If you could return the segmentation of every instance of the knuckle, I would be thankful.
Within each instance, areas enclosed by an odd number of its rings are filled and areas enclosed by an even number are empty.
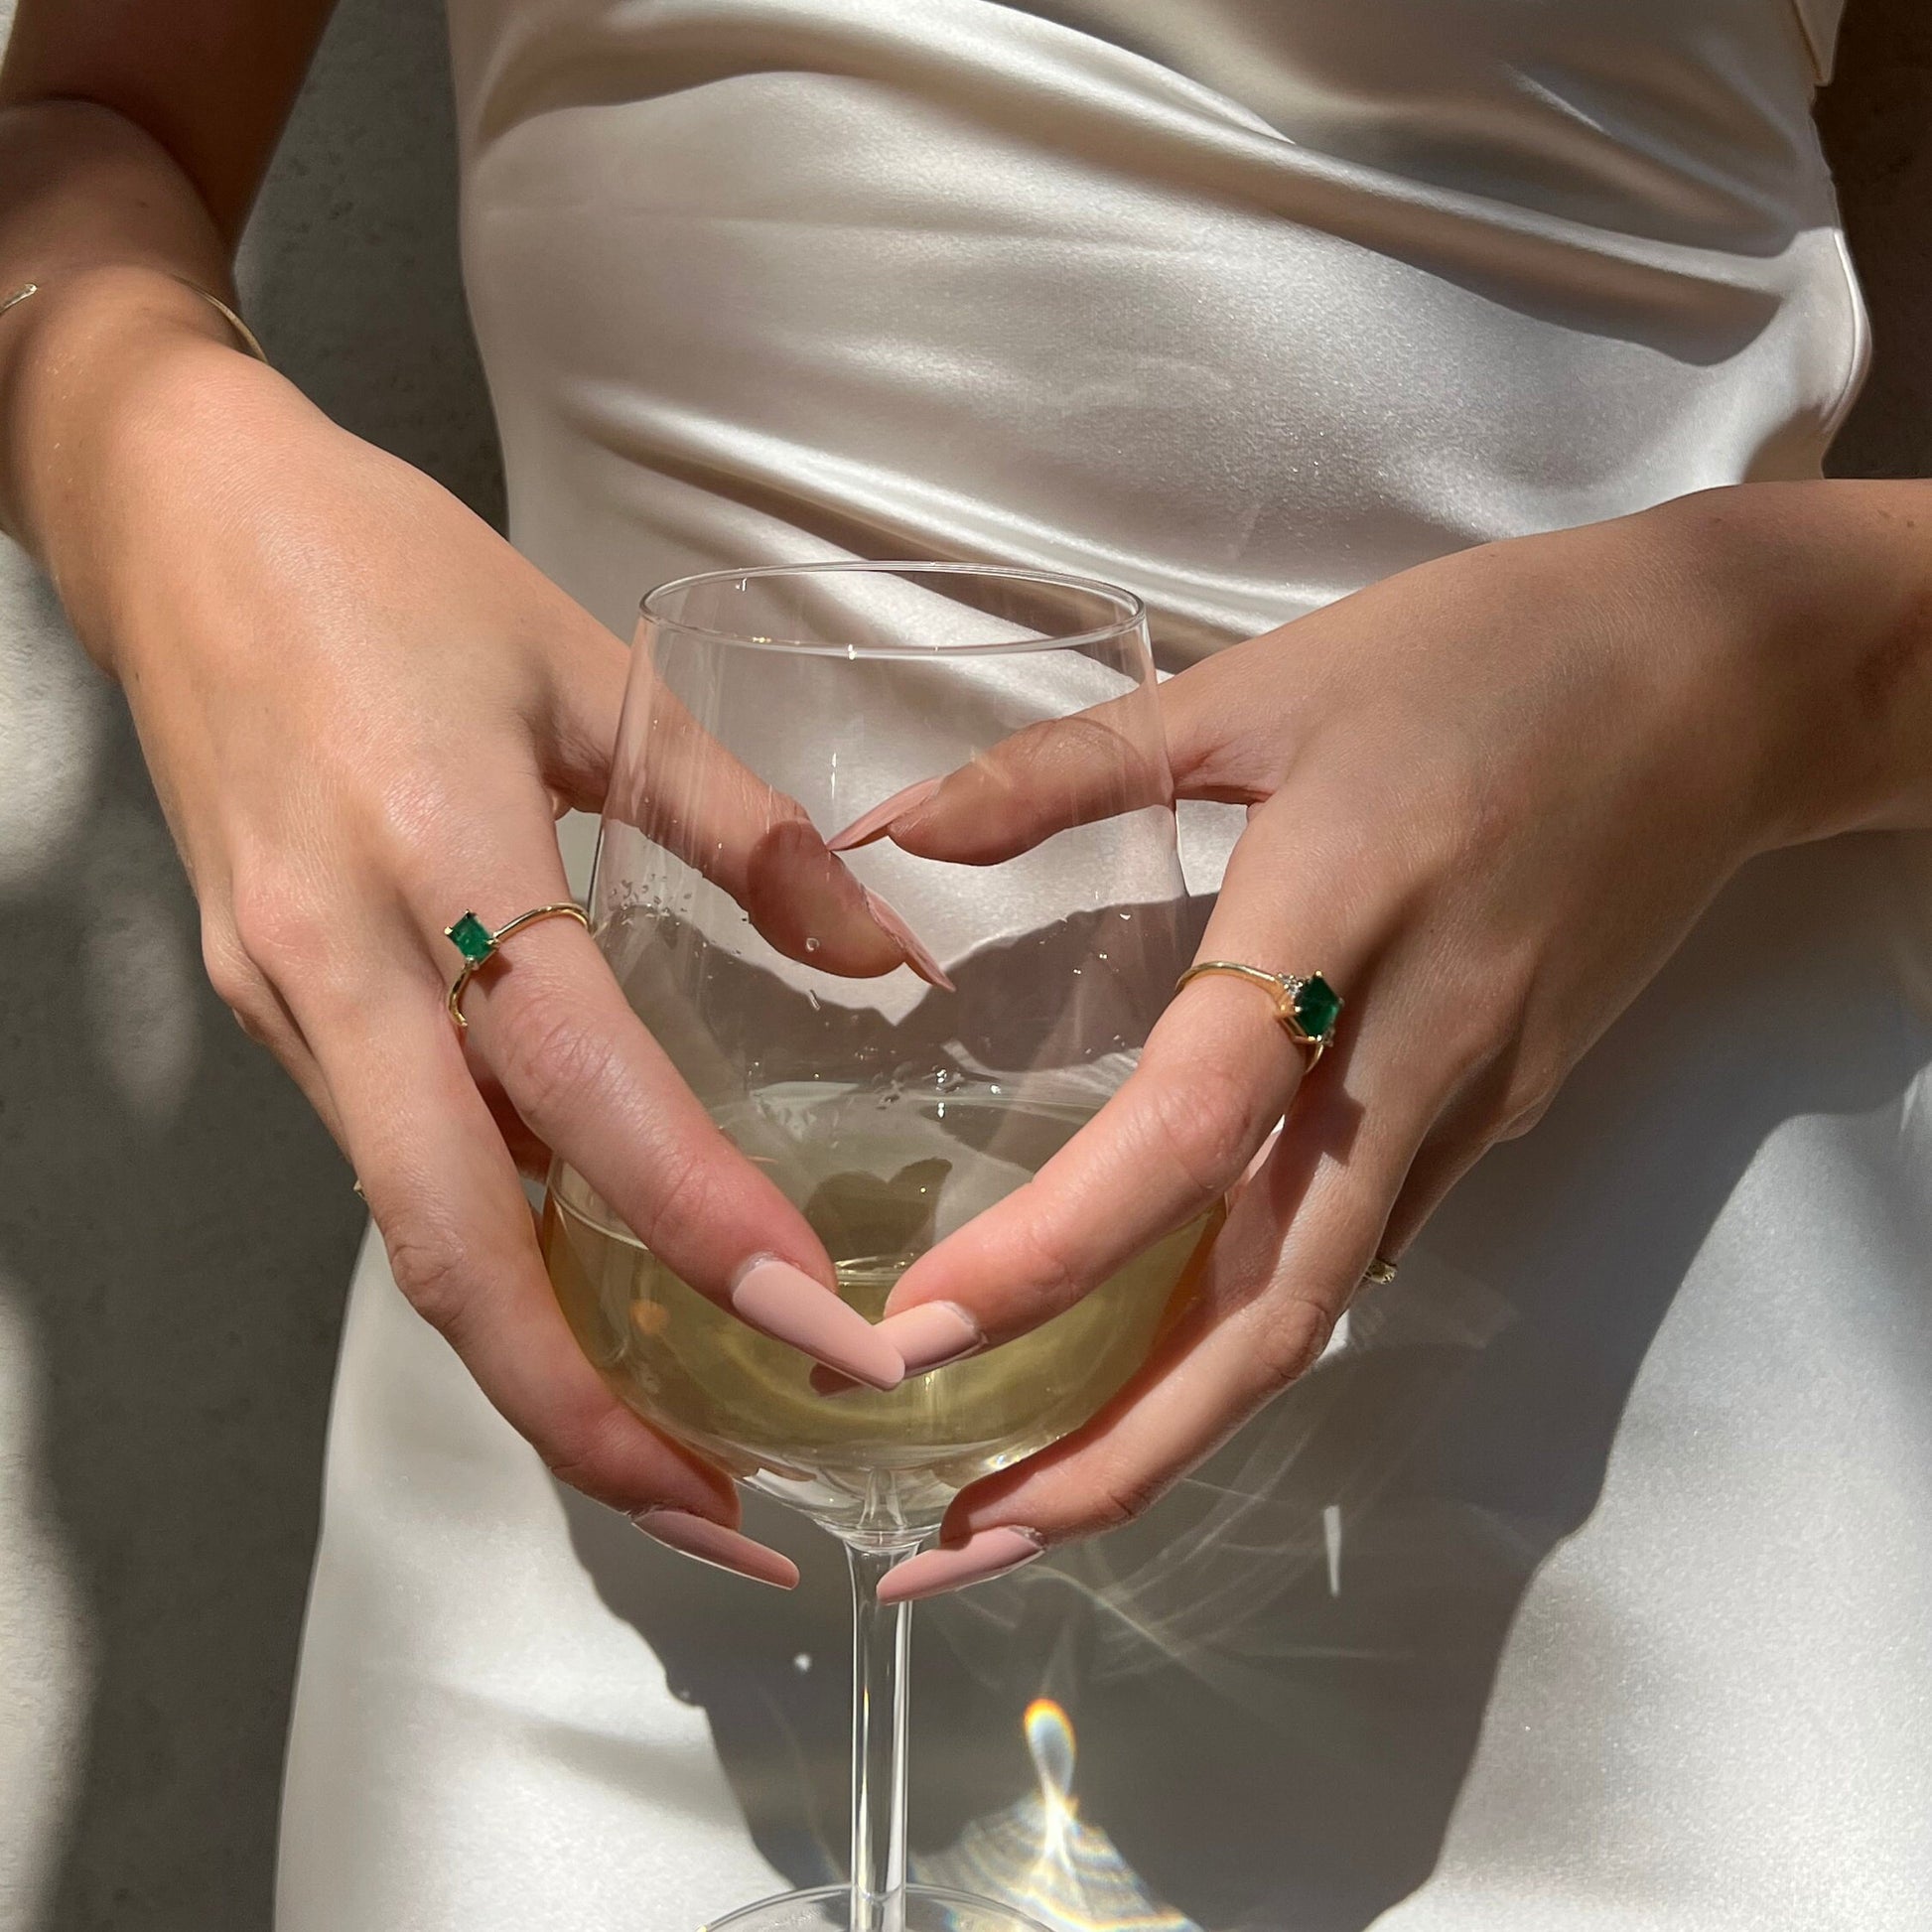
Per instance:
[[[1050,1307],[1056,1309],[1069,1305],[1079,1296],[1080,1286],[1076,1272],[1055,1234],[1023,1222],[1021,1226],[1018,1278],[1041,1293]]]
[[[615,1470],[622,1468],[623,1450],[638,1427],[628,1413],[614,1403],[592,1414],[571,1416],[554,1423],[536,1448],[549,1472],[559,1481],[597,1499],[631,1508],[638,1507],[644,1498],[618,1496]]]
[[[1483,1145],[1514,1138],[1526,1133],[1542,1118],[1562,1085],[1566,1068],[1555,1056],[1519,1044],[1513,1052],[1495,1059],[1472,1087],[1469,1118],[1472,1135]]]
[[[506,1028],[496,1069],[520,1113],[541,1133],[580,1112],[599,1085],[609,1065],[609,1049],[581,1015],[567,1008],[552,1008],[540,1016],[521,1018]]]
[[[1121,1528],[1143,1516],[1171,1488],[1173,1476],[1158,1469],[1121,1462],[1108,1462],[1095,1470],[1086,1517],[1088,1530],[1098,1534]]]
[[[1511,1094],[1505,1102],[1501,1118],[1492,1129],[1491,1138],[1497,1141],[1513,1140],[1527,1134],[1540,1123],[1556,1096],[1557,1082],[1531,1081],[1526,1087]]]
[[[274,878],[237,878],[232,893],[231,912],[238,946],[254,968],[271,979],[279,979],[290,967],[327,956],[330,951],[330,920],[319,905],[304,893]]]
[[[1437,1023],[1428,1047],[1434,1090],[1443,1105],[1474,1102],[1477,1114],[1492,1120],[1508,1113],[1507,1095],[1514,1091],[1528,1091],[1524,1038],[1531,1022],[1532,979],[1527,969],[1505,958],[1461,977],[1435,1002],[1432,1011]]]
[[[1314,1301],[1297,1297],[1259,1325],[1253,1340],[1254,1361],[1259,1379],[1269,1390],[1279,1390],[1300,1379],[1325,1351],[1334,1328],[1335,1311]]]
[[[474,1298],[473,1268],[463,1243],[447,1229],[410,1215],[384,1230],[391,1272],[398,1287],[415,1311],[462,1352],[463,1326]]]
[[[1251,1124],[1246,1110],[1228,1099],[1228,1088],[1220,1080],[1203,1078],[1184,1081],[1161,1080],[1149,1088],[1149,1119],[1162,1156],[1179,1170],[1200,1197],[1220,1193],[1237,1174],[1249,1151]]]
[[[648,1249],[677,1251],[687,1244],[689,1235],[714,1223],[715,1192],[711,1167],[695,1153],[685,1152],[662,1156],[651,1178],[651,1197],[643,1218],[645,1225],[635,1230]]]
[[[263,1024],[267,989],[232,928],[205,921],[202,936],[202,949],[206,975],[217,998],[233,1011],[245,1030],[252,1033]]]

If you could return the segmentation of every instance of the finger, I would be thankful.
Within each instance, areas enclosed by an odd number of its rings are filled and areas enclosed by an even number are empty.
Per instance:
[[[1529,1105],[1511,1104],[1494,1090],[1507,1087],[1506,1078],[1489,1078],[1457,1096],[1457,1103],[1447,1109],[1416,1160],[1391,1210],[1380,1253],[1389,1261],[1399,1258],[1454,1187],[1496,1143],[1528,1132],[1541,1118],[1551,1096],[1539,1095]]]
[[[1138,1515],[1320,1356],[1373,1256],[1387,1208],[1412,1156],[1417,1127],[1388,1121],[1357,1139],[1351,1158],[1336,1163],[1324,1151],[1334,1139],[1317,1101],[1306,1122],[1295,1119],[1234,1209],[1205,1268],[1198,1296],[1136,1378],[1091,1423],[1034,1457],[964,1491],[949,1511],[938,1548],[897,1566],[881,1587],[882,1601],[908,1600],[985,1580],[1063,1542],[1118,1526]]]
[[[961,1227],[913,1264],[890,1297],[881,1330],[916,1373],[959,1353],[958,1341],[940,1330],[932,1305],[949,1311],[959,1336],[991,1347],[1036,1326],[1100,1286],[1146,1248],[1208,1211],[1237,1179],[1287,1105],[1300,1078],[1302,1055],[1258,996],[1242,1001],[1226,983],[1200,982],[1177,997],[1150,1038],[1140,1066],[1116,1096],[1027,1183]]]
[[[1145,806],[1171,804],[1174,791],[1161,732],[1160,702],[1146,691],[1135,691],[1092,710],[1035,724],[1009,737],[950,773],[906,787],[862,815],[827,842],[838,853],[888,838],[916,856],[974,865],[1000,864],[1055,833]]]
[[[788,1561],[737,1535],[737,1491],[722,1472],[652,1429],[614,1398],[573,1338],[551,1290],[515,1171],[467,1070],[433,985],[415,974],[391,974],[349,1028],[306,1017],[344,1113],[349,1147],[399,1286],[414,1306],[444,1333],[489,1400],[563,1480],[631,1517],[648,1532],[771,1583],[796,1581]]]
[[[1256,733],[1258,667],[1268,670],[1267,685],[1280,684],[1278,641],[1258,638],[1167,680],[1153,693],[1137,690],[1067,718],[1042,721],[1016,733],[957,769],[910,785],[878,803],[827,841],[839,853],[887,838],[915,856],[980,865],[1002,863],[1063,830],[1180,797],[1254,803],[1271,793],[1284,776],[1283,719],[1267,705],[1269,731]]]
[[[698,870],[736,899],[767,942],[789,958],[848,977],[878,977],[903,966],[948,992],[953,984],[898,911],[863,887],[823,839],[798,801],[768,785],[714,738],[664,684],[639,663],[629,697],[628,757],[604,785],[606,814],[636,829]],[[598,788],[582,748],[593,728],[574,712],[556,729],[574,749],[570,761],[579,791]],[[599,668],[571,704],[595,708],[607,704],[609,672]]]
[[[494,1073],[478,1050],[465,1051],[470,1072],[518,1173],[528,1179],[543,1181],[550,1172],[555,1153],[521,1118]]]
[[[1249,983],[1213,975],[1191,982],[1176,995],[1149,1037],[1137,1070],[1103,1109],[1024,1186],[980,1214],[914,1263],[889,1298],[883,1331],[906,1357],[910,1372],[921,1372],[940,1317],[914,1314],[928,1302],[947,1305],[991,1346],[1031,1328],[1087,1294],[1160,1238],[1206,1211],[1234,1183],[1298,1091],[1308,1054],[1279,1023],[1270,994]],[[1322,855],[1301,836],[1290,810],[1272,803],[1256,815],[1231,860],[1199,956],[1307,972],[1318,963],[1299,951],[1311,937],[1308,926],[1298,932],[1289,908],[1320,905],[1323,932],[1361,935],[1341,952],[1347,985],[1383,920],[1371,905],[1351,906],[1345,892],[1315,891]],[[1322,1068],[1318,1084],[1337,1084],[1342,1054]]]
[[[854,1379],[888,1389],[903,1378],[903,1362],[876,1328],[835,1293],[833,1265],[800,1211],[721,1131],[628,1005],[591,936],[576,921],[550,918],[518,931],[473,980],[464,998],[472,1038],[521,1122],[579,1173],[640,1242],[676,1276],[752,1325]],[[561,897],[564,886],[553,840],[531,834],[528,814],[498,829],[494,870],[509,886],[505,902],[546,903]]]
[[[228,919],[205,914],[203,932],[204,963],[210,984],[246,1037],[268,1050],[293,1080],[338,1145],[347,1153],[339,1110],[327,1080],[285,999],[248,956]]]
[[[753,843],[734,893],[761,934],[782,954],[849,977],[878,977],[903,965],[940,990],[954,991],[952,979],[899,912],[879,895],[861,886],[841,860],[827,848],[808,818],[775,818]]]
[[[594,813],[604,810],[631,654],[620,638],[571,605],[549,635],[536,711],[529,721],[535,743],[542,749],[542,778],[553,795],[559,817],[566,807]]]

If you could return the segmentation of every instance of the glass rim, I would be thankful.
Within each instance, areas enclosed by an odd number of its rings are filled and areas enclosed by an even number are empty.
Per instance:
[[[942,657],[996,656],[1077,648],[1098,644],[1145,629],[1146,603],[1135,593],[1102,580],[1028,566],[912,560],[832,559],[694,572],[653,587],[639,602],[639,617],[681,633],[745,649],[851,658],[936,659]],[[1052,587],[1097,597],[1121,613],[1115,621],[1073,632],[1019,640],[978,643],[853,643],[751,636],[677,619],[654,607],[660,599],[703,585],[791,576],[861,574],[974,577]]]

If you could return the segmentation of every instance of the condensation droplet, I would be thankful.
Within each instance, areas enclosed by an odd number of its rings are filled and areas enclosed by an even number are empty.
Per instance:
[[[822,941],[814,936],[808,936],[804,942],[804,948],[807,953],[815,953],[822,949]]]

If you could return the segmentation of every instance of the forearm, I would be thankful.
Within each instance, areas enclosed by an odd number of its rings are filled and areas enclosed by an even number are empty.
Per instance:
[[[1713,662],[1724,694],[1711,708],[1711,758],[1726,756],[1725,738],[1756,746],[1750,765],[1763,792],[1751,809],[1766,849],[1863,829],[1932,828],[1932,481],[1827,481],[1742,485],[1700,492],[1633,519],[1664,568],[1680,575],[1693,627],[1706,616],[1721,640]]]

